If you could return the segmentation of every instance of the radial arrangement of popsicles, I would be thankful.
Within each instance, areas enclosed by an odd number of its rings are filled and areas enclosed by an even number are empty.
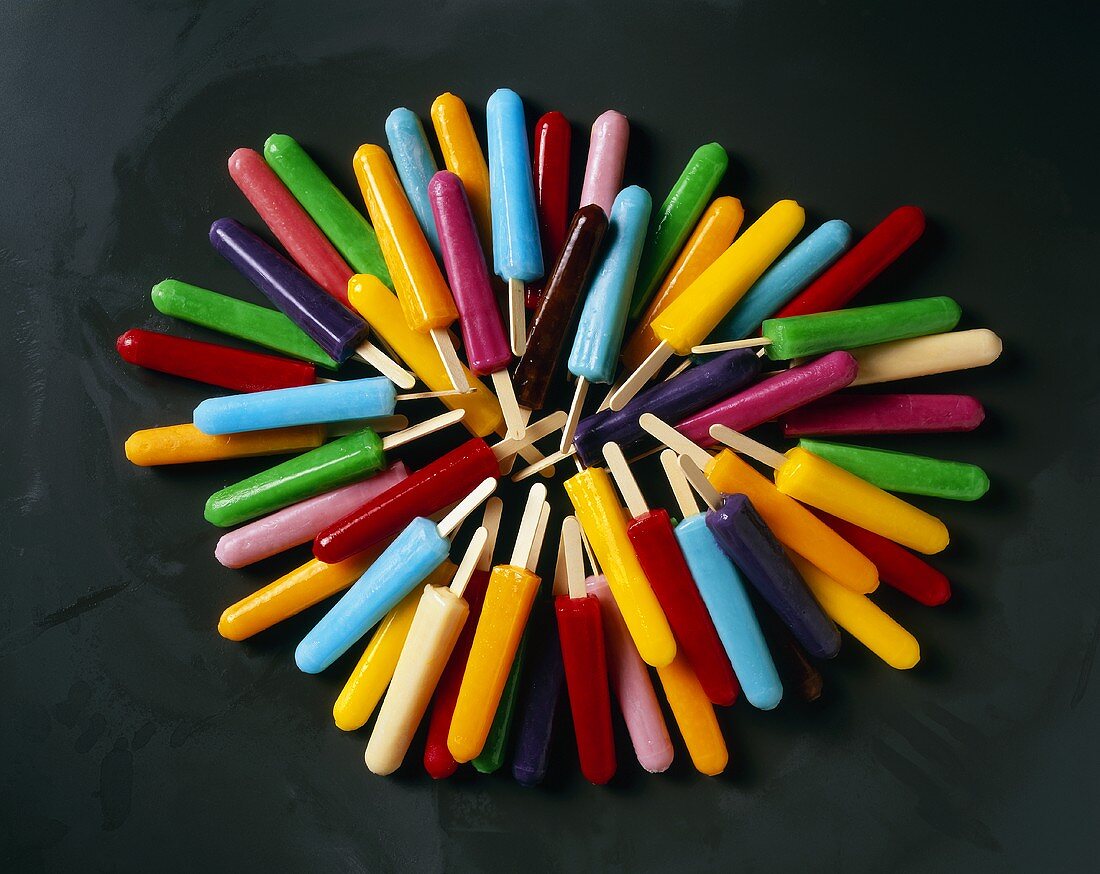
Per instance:
[[[129,380],[177,379],[179,392],[200,389],[190,409],[127,435],[123,452],[134,468],[229,461],[203,515],[217,530],[214,558],[225,569],[284,561],[264,585],[224,609],[216,629],[226,641],[246,641],[293,617],[308,621],[293,657],[303,673],[343,672],[331,719],[341,731],[363,732],[365,766],[377,775],[421,766],[435,780],[466,766],[537,787],[557,763],[566,731],[584,779],[600,787],[634,764],[655,775],[668,769],[679,745],[700,774],[719,775],[731,760],[722,726],[746,706],[764,711],[828,693],[828,661],[853,639],[894,670],[921,669],[918,639],[883,609],[880,582],[929,608],[949,600],[952,583],[928,561],[950,545],[945,516],[988,492],[991,477],[962,450],[928,448],[936,439],[970,440],[987,415],[979,399],[940,384],[999,359],[1003,342],[990,329],[971,326],[952,296],[890,297],[889,274],[925,229],[920,208],[899,206],[869,231],[832,218],[803,233],[806,212],[797,201],[745,205],[722,183],[730,158],[717,141],[699,147],[659,204],[627,168],[632,125],[618,110],[603,111],[575,152],[575,134],[590,127],[556,109],[531,120],[519,95],[504,87],[488,96],[482,132],[459,97],[444,91],[429,108],[399,107],[385,119],[385,145],[364,144],[348,159],[359,189],[358,208],[292,137],[280,133],[228,156],[228,175],[263,227],[221,217],[208,228],[210,244],[271,306],[170,278],[153,285],[154,329],[117,325],[115,345]],[[518,497],[509,481],[553,475],[557,464],[577,465],[551,491],[541,481]],[[935,387],[861,388],[939,375]],[[571,154],[585,156],[582,188],[571,188]],[[904,441],[925,434],[919,455]]]

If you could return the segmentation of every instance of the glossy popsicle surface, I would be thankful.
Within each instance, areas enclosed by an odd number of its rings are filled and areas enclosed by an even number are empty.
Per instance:
[[[433,219],[428,193],[428,184],[438,170],[422,125],[415,113],[403,106],[392,111],[387,118],[385,125],[387,140],[396,170],[409,203],[427,240],[434,253],[440,254],[440,242]]]
[[[446,168],[460,178],[467,195],[479,229],[479,233],[485,252],[491,252],[491,228],[490,183],[488,167],[464,101],[448,91],[437,98],[431,107],[431,117]]]
[[[497,275],[506,280],[532,281],[542,277],[544,269],[536,209],[523,103],[517,94],[509,89],[498,89],[488,98],[486,113],[493,233],[494,268]]]
[[[127,439],[124,449],[127,459],[137,466],[152,466],[213,461],[237,458],[295,453],[318,448],[325,438],[324,428],[317,426],[306,426],[268,431],[257,431],[232,435],[206,435],[190,423],[136,431]]]
[[[783,419],[784,435],[788,437],[875,434],[939,433],[969,431],[978,427],[985,418],[984,408],[976,398],[967,395],[939,394],[868,394],[842,393],[823,398],[789,413]]]

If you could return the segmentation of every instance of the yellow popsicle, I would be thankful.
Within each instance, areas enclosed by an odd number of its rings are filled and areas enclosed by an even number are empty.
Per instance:
[[[865,594],[875,590],[879,584],[878,569],[870,560],[794,499],[782,493],[765,477],[729,449],[716,455],[706,469],[706,475],[717,490],[726,494],[737,493],[745,494],[777,539],[787,547],[814,564],[831,577],[856,593]]]
[[[459,177],[466,192],[478,229],[480,238],[486,253],[491,253],[491,204],[488,166],[465,104],[460,98],[448,92],[438,97],[431,106],[431,117],[446,169]]]
[[[125,442],[125,453],[128,460],[139,466],[151,466],[177,464],[300,452],[319,447],[325,440],[325,428],[320,425],[312,425],[220,435],[208,435],[198,430],[192,423],[136,431]]]
[[[790,557],[821,607],[829,617],[891,667],[901,670],[913,668],[920,660],[920,647],[915,637],[865,596],[851,591],[796,554],[790,553]]]
[[[676,722],[694,765],[699,772],[705,775],[714,776],[721,773],[728,763],[728,751],[712,705],[685,656],[680,652],[668,666],[658,668],[658,675]]]
[[[744,211],[740,200],[729,195],[714,200],[700,219],[686,244],[649,305],[621,354],[628,372],[636,369],[660,342],[652,329],[651,322],[687,289],[731,244],[743,221]]]
[[[676,643],[664,613],[638,561],[627,535],[625,514],[607,472],[601,468],[588,468],[566,481],[565,488],[590,545],[602,569],[641,657],[651,666],[662,667],[671,663],[676,653]]]

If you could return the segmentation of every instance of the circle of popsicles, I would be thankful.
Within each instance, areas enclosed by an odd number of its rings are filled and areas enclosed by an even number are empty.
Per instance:
[[[363,144],[351,161],[369,221],[289,135],[273,134],[260,152],[241,148],[229,157],[229,173],[283,251],[231,218],[211,225],[210,244],[276,306],[268,309],[170,278],[152,287],[152,303],[161,313],[263,348],[263,353],[141,329],[128,330],[116,343],[125,362],[236,392],[199,403],[190,422],[138,431],[126,440],[126,456],[140,467],[276,455],[293,456],[211,495],[204,516],[227,530],[214,548],[219,563],[237,569],[312,541],[313,559],[224,610],[217,627],[224,639],[243,641],[329,598],[339,596],[295,650],[300,670],[318,674],[370,636],[332,711],[339,729],[357,731],[378,711],[364,754],[369,770],[387,775],[406,763],[419,725],[428,722],[422,766],[438,780],[470,761],[479,772],[497,771],[511,753],[514,779],[531,786],[546,777],[556,711],[568,702],[581,773],[594,784],[607,783],[629,756],[650,772],[666,771],[676,755],[659,691],[697,771],[717,775],[730,759],[715,710],[743,696],[753,708],[773,710],[788,692],[813,700],[823,685],[814,661],[835,657],[845,631],[892,668],[911,669],[921,657],[918,641],[869,598],[882,582],[931,607],[951,596],[947,578],[921,558],[949,545],[945,524],[897,495],[975,501],[990,485],[977,466],[821,438],[971,431],[985,418],[981,404],[969,395],[853,392],[848,389],[982,366],[999,357],[1001,341],[988,329],[956,330],[962,309],[948,296],[849,308],[850,301],[921,236],[925,217],[912,205],[896,209],[858,241],[845,221],[828,220],[799,240],[806,214],[795,200],[780,200],[746,227],[740,200],[715,194],[729,161],[717,142],[698,147],[658,208],[644,188],[623,183],[630,123],[612,109],[593,122],[580,201],[572,208],[569,187],[571,125],[559,111],[538,119],[529,144],[522,100],[503,88],[486,102],[487,160],[462,99],[445,93],[430,108],[443,170],[417,115],[399,107],[385,121],[387,145]],[[574,512],[552,527],[546,485],[529,488],[507,563],[495,559],[504,501],[492,494],[503,476],[523,481],[568,460],[578,468],[563,484]],[[471,439],[413,471],[390,453],[460,423]],[[640,489],[630,463],[658,451],[679,521]],[[551,604],[540,598],[539,560],[548,531],[559,531]],[[772,420],[799,444],[782,454],[743,433]],[[437,397],[450,411],[411,424],[399,403]],[[568,410],[548,411],[563,359],[575,386]],[[622,715],[633,750],[615,750],[612,709]],[[356,359],[381,375],[326,378]],[[592,386],[608,386],[598,410],[584,413]],[[481,506],[480,523],[467,541],[459,529]],[[545,456],[533,444],[553,437],[557,449]],[[746,457],[775,472],[770,481]]]

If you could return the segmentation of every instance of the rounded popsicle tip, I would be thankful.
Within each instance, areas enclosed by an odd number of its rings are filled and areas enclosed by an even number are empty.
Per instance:
[[[628,209],[632,211],[643,210],[650,211],[652,204],[651,194],[645,189],[637,185],[631,185],[624,188],[616,195],[613,210]]]
[[[354,157],[355,163],[367,166],[384,159],[388,164],[389,159],[384,149],[378,144],[362,144],[356,151]]]
[[[498,111],[513,108],[518,104],[522,111],[522,101],[518,94],[514,90],[507,88],[499,88],[492,93],[487,101],[487,109],[492,109]]]
[[[656,745],[646,750],[639,750],[635,747],[635,755],[640,765],[649,773],[663,773],[670,767],[674,757],[674,749],[671,742],[660,745]]]
[[[822,242],[839,249],[847,249],[851,243],[853,236],[853,230],[847,222],[839,219],[835,219],[825,222],[814,232],[814,236],[819,236]]]
[[[225,639],[232,641],[240,641],[245,640],[249,636],[243,628],[239,628],[237,622],[235,621],[237,617],[234,605],[226,608],[220,616],[217,628],[219,635]]]
[[[837,350],[826,354],[812,364],[831,377],[830,383],[834,383],[839,387],[847,386],[858,376],[858,360],[847,351]]]
[[[722,145],[716,142],[711,142],[698,147],[693,154],[691,159],[691,163],[704,163],[716,169],[720,168],[723,172],[728,166],[728,154]]]
[[[445,169],[436,172],[429,181],[428,186],[429,195],[434,198],[450,198],[457,197],[460,191],[465,196],[465,192],[460,178],[457,174]]]
[[[783,687],[777,675],[774,680],[761,684],[756,684],[752,690],[743,687],[746,699],[757,709],[766,711],[775,709],[781,702],[783,695]]]
[[[262,156],[253,149],[245,147],[242,147],[235,150],[229,157],[227,163],[229,174],[236,181],[241,173],[245,172],[249,169],[264,163]]]
[[[613,757],[610,762],[600,763],[600,767],[594,767],[590,766],[586,767],[582,764],[581,770],[584,777],[591,783],[598,786],[607,784],[614,776],[616,772],[616,762]]]
[[[195,409],[193,413],[193,424],[200,431],[205,434],[212,435],[216,433],[216,415],[217,399],[208,399],[201,402]]]
[[[215,547],[214,554],[216,559],[222,566],[235,569],[246,566],[248,562],[235,546],[235,543],[229,533],[221,537]]]
[[[179,280],[165,279],[152,286],[151,291],[151,299],[155,307],[159,309],[178,289],[180,284]]]
[[[940,520],[934,517],[929,517],[933,520],[929,525],[929,533],[923,546],[925,548],[918,550],[926,554],[937,554],[945,549],[949,545],[950,539],[950,534],[945,524]]]
[[[307,636],[295,649],[295,663],[302,672],[310,674],[317,674],[322,672],[328,665],[322,654],[318,652],[317,648]]]
[[[216,244],[221,240],[227,236],[231,236],[245,230],[243,225],[237,220],[226,217],[215,220],[211,225],[209,231],[209,237],[212,243]]]
[[[482,752],[482,745],[471,742],[471,738],[449,736],[447,743],[448,750],[457,763],[466,763],[475,759]]]
[[[612,135],[621,136],[629,134],[629,122],[626,116],[616,110],[609,109],[599,115],[593,123],[592,128],[593,137],[599,133],[604,136]]]
[[[368,769],[374,774],[380,776],[388,776],[400,767],[402,760],[396,757],[393,750],[380,749],[382,745],[374,742],[374,734],[373,732],[364,754],[364,761]]]
[[[897,208],[884,219],[882,224],[890,224],[908,230],[907,236],[913,241],[922,234],[926,226],[926,218],[922,209],[914,205],[904,205]]]
[[[543,114],[536,123],[536,127],[559,127],[563,125],[568,126],[569,124],[567,117],[561,112],[557,110],[552,110]]]
[[[334,723],[339,730],[346,732],[358,731],[365,724],[366,718],[361,707],[350,706],[342,694],[333,705],[332,714]]]
[[[991,364],[999,358],[1003,350],[1003,344],[1001,338],[990,329],[976,329],[969,332],[977,360],[983,365]]]
[[[265,156],[274,157],[292,147],[298,147],[296,142],[290,135],[275,133],[268,137],[264,144],[264,152]]]
[[[728,750],[723,742],[720,748],[716,745],[704,754],[692,754],[692,761],[697,771],[706,776],[717,776],[724,771],[728,764],[729,759]]]
[[[524,763],[514,763],[512,770],[513,777],[517,783],[524,787],[531,788],[539,785],[543,780],[545,775],[541,770],[531,767]]]
[[[446,748],[433,744],[428,744],[425,749],[423,760],[425,770],[434,780],[447,779],[457,771],[457,764]]]
[[[116,349],[121,357],[126,361],[130,363],[138,363],[138,359],[142,341],[145,332],[139,329],[130,329],[118,337],[116,341]]]
[[[139,466],[149,466],[146,462],[145,452],[146,442],[140,431],[134,433],[125,441],[124,448],[125,457],[133,464]]]
[[[920,659],[920,649],[919,642],[908,631],[900,630],[895,644],[889,651],[881,653],[882,658],[889,666],[898,670],[908,670],[916,666]]]

